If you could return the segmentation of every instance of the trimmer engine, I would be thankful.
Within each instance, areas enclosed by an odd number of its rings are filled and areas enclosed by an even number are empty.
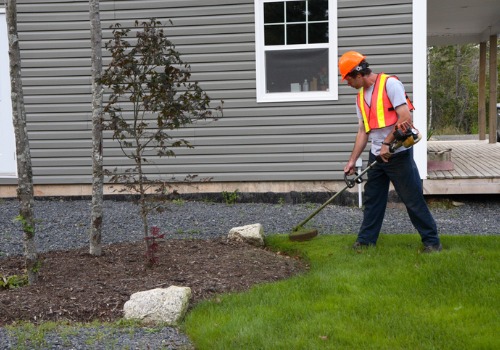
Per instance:
[[[393,134],[395,139],[391,144],[389,148],[391,153],[402,146],[408,148],[412,146],[421,140],[422,136],[418,130],[412,126],[411,128],[407,128],[405,132],[400,128],[396,128]]]

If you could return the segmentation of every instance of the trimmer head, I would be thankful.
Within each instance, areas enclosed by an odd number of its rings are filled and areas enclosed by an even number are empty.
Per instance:
[[[315,229],[296,228],[293,232],[289,234],[289,239],[292,241],[305,241],[310,240],[318,235],[318,233],[317,229],[316,229]]]

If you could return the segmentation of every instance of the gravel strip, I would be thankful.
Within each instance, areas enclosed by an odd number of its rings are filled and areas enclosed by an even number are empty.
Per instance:
[[[33,336],[28,342],[18,343],[17,339],[23,339],[24,334],[18,337],[13,332],[0,328],[0,349],[60,349],[83,350],[91,349],[96,350],[121,349],[165,349],[190,350],[194,348],[185,335],[178,332],[175,328],[169,327],[165,327],[160,329],[142,328],[111,328],[101,327],[91,328],[87,327],[83,328],[68,328],[58,332],[49,332],[45,333],[43,339],[36,341]]]
[[[232,204],[189,201],[177,201],[169,204],[166,211],[151,215],[149,224],[158,226],[167,238],[214,238],[226,235],[232,227],[261,222],[266,234],[288,234],[293,227],[315,210],[320,205],[315,203],[296,204],[242,203]],[[88,246],[91,204],[90,199],[45,199],[35,201],[34,211],[36,218],[36,243],[39,252],[70,249]],[[48,334],[42,349],[83,349],[88,347],[88,342],[98,336],[109,341],[91,347],[95,349],[114,348],[187,349],[191,346],[188,339],[174,328],[166,327],[157,332],[149,332],[145,329],[135,329],[131,332],[124,330],[106,330],[83,328],[78,334],[62,338],[57,334]],[[431,210],[437,223],[440,234],[500,235],[500,198],[479,199],[475,196],[475,200],[463,200],[450,206],[431,204]],[[142,228],[137,206],[127,201],[105,200],[104,205],[103,244],[142,240]],[[358,207],[342,206],[332,204],[319,213],[308,225],[319,229],[320,234],[353,234],[353,242],[362,219],[362,211]],[[22,234],[19,223],[13,220],[19,213],[19,202],[13,199],[0,200],[0,258],[22,254]],[[389,203],[381,232],[385,234],[416,233],[402,203]],[[13,338],[5,330],[0,328],[0,349],[16,348]]]
[[[289,233],[293,227],[315,210],[319,205],[315,203],[303,204],[239,203],[230,205],[224,203],[180,201],[169,204],[166,212],[150,215],[150,226],[157,225],[168,238],[213,238],[226,235],[232,227],[256,223],[262,223],[266,234],[277,233]],[[36,200],[34,207],[36,222],[36,240],[37,248],[40,252],[78,248],[88,245],[91,205],[90,200]],[[438,205],[431,205],[431,210],[437,223],[440,234],[470,234],[477,235],[500,234],[500,200],[462,201],[459,206],[448,208]],[[137,206],[129,202],[106,200],[104,204],[103,244],[142,240],[142,228]],[[318,228],[321,233],[356,234],[362,219],[362,210],[356,207],[329,205],[310,221],[309,225]],[[13,220],[19,213],[18,200],[9,199],[0,201],[0,257],[22,254],[22,234],[19,223]],[[381,232],[390,234],[395,233],[416,233],[409,219],[404,206],[400,203],[389,203]]]

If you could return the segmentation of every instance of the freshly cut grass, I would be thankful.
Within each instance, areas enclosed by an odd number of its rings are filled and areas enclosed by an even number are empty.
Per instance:
[[[307,242],[290,242],[286,236],[270,236],[266,242],[273,249],[302,256],[310,262],[310,271],[299,276],[275,283],[256,286],[246,293],[223,295],[195,307],[185,320],[184,327],[197,349],[450,349],[500,349],[500,302],[499,298],[500,250],[500,236],[442,236],[444,249],[441,253],[421,254],[418,235],[385,235],[380,239],[377,247],[356,251],[351,248],[355,237],[351,235],[326,235]]]

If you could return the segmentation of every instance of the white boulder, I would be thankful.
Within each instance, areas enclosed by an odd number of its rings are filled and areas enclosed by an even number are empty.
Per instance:
[[[164,322],[170,325],[177,325],[182,319],[186,313],[191,295],[191,289],[188,287],[171,286],[167,288],[158,288],[146,291],[143,291],[132,294],[130,298],[124,305],[124,317],[127,319],[137,319],[148,323],[153,322]]]
[[[253,224],[239,227],[235,227],[230,230],[228,235],[228,239],[247,243],[259,247],[264,246],[264,235],[263,226],[259,223],[255,223],[257,224]]]

